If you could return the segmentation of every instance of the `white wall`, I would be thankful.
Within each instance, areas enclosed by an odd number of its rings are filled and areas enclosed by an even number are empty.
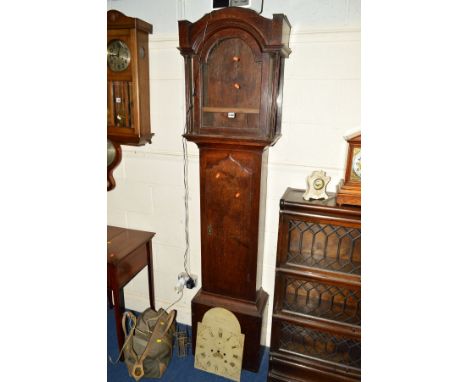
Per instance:
[[[264,255],[263,287],[270,295],[266,344],[269,345],[278,221],[279,200],[287,187],[305,188],[305,177],[315,170],[323,168],[332,179],[327,190],[333,192],[343,174],[346,148],[343,136],[359,128],[360,124],[360,1],[353,0],[265,0],[262,16],[269,17],[274,13],[285,13],[292,25],[290,44],[292,53],[286,61],[284,86],[282,139],[270,149]],[[154,32],[150,39],[151,122],[154,135],[153,144],[136,148],[123,145],[123,159],[115,174],[117,188],[108,193],[108,224],[157,232],[153,244],[155,271],[156,305],[166,307],[178,298],[174,290],[177,274],[183,271],[183,257],[185,248],[183,167],[181,135],[184,127],[184,83],[183,60],[178,51],[177,19],[186,19],[193,22],[211,10],[211,0],[196,1],[184,0],[108,0],[108,9],[117,9],[132,17],[138,17],[153,24]],[[189,159],[191,271],[200,276],[200,251],[198,149],[193,143],[188,143]],[[148,306],[147,276],[143,271],[125,289],[126,304],[130,309],[142,310]],[[185,290],[183,299],[175,305],[180,322],[191,323],[190,302],[197,290]]]

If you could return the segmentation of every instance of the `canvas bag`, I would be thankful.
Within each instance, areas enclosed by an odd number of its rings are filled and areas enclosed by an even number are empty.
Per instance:
[[[137,381],[144,376],[147,378],[161,378],[165,371],[172,357],[173,339],[175,331],[175,319],[176,311],[172,310],[169,314],[162,308],[156,311],[151,308],[147,308],[137,319],[133,313],[129,312],[125,312],[122,319],[122,326],[126,337],[123,348],[125,360],[130,376]],[[127,333],[127,319],[130,319],[130,329]]]

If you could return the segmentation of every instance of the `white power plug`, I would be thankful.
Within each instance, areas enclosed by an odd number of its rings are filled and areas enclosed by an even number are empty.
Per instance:
[[[180,293],[183,289],[185,285],[185,279],[183,277],[179,277],[175,287],[174,289],[175,289],[177,293]]]
[[[197,277],[193,275],[191,276],[184,272],[183,272],[178,275],[178,279],[175,288],[178,294],[179,293],[184,289],[182,288],[187,287],[189,289],[196,287]]]

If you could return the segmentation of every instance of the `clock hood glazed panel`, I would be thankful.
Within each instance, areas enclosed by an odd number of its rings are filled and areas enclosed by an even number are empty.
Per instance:
[[[285,15],[274,15],[272,20],[263,17],[251,10],[240,8],[226,8],[206,15],[197,22],[179,21],[179,30],[180,50],[185,59],[186,75],[186,97],[188,112],[188,139],[206,136],[266,141],[270,144],[280,136],[281,128],[282,85],[284,59],[291,53],[288,44],[290,25]]]

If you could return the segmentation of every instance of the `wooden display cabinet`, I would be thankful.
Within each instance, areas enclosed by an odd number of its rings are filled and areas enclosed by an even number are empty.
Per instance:
[[[270,359],[268,381],[320,381],[331,382],[360,381],[361,344],[360,339],[361,313],[360,309],[361,291],[361,212],[359,207],[338,206],[334,195],[327,200],[304,201],[302,197],[304,190],[300,190],[288,188],[281,199],[276,270],[275,294],[272,323]]]
[[[186,138],[196,143],[200,150],[200,179],[202,287],[192,301],[193,350],[196,348],[197,325],[207,310],[217,306],[228,309],[236,315],[245,336],[243,368],[254,371],[258,370],[262,356],[260,343],[268,295],[262,288],[262,257],[268,147],[274,144],[281,134],[281,114],[284,61],[290,53],[289,42],[290,25],[285,15],[273,15],[273,19],[264,18],[251,10],[233,7],[211,12],[196,22],[179,21],[179,48],[185,62],[187,125]]]

